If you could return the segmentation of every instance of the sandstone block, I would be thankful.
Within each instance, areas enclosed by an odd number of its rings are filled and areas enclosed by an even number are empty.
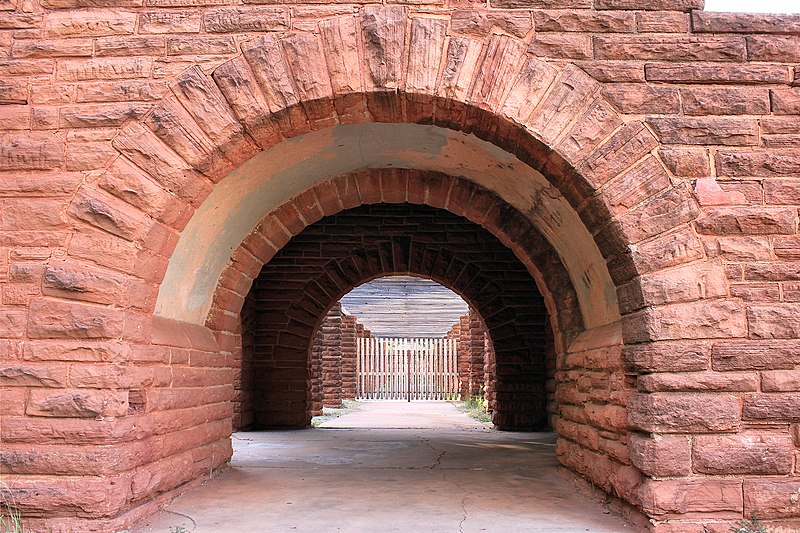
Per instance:
[[[693,118],[685,118],[666,117],[662,118],[651,118],[646,121],[653,129],[656,135],[665,144],[713,145],[746,146],[754,146],[758,144],[758,124],[754,119],[744,118],[711,117]]]
[[[796,370],[772,370],[770,371],[765,371],[761,373],[761,384],[763,392],[787,392],[800,391],[800,371]]]
[[[153,59],[145,57],[133,57],[129,58],[100,58],[80,60],[67,60],[59,62],[55,75],[58,80],[74,82],[99,80],[120,79],[147,78],[152,74]]]
[[[583,164],[580,170],[598,187],[603,184],[641,159],[658,145],[657,141],[642,124],[630,123],[622,128],[608,141],[592,153]]]
[[[693,468],[697,473],[724,475],[739,474],[788,474],[792,466],[792,454],[793,448],[791,434],[749,433],[735,435],[699,435],[694,437],[692,451]]]
[[[744,39],[737,37],[714,37],[680,36],[672,35],[668,37],[651,35],[631,36],[614,36],[598,35],[593,38],[595,57],[599,59],[630,60],[704,61],[741,61],[745,55]]]
[[[562,9],[557,10],[533,10],[534,25],[537,32],[599,32],[626,33],[633,31],[634,23],[634,14],[629,12],[609,11],[589,11]]]
[[[653,85],[620,83],[606,85],[603,89],[603,93],[615,107],[624,113],[637,114],[675,114],[679,112],[680,106],[679,93],[676,88]]]
[[[494,25],[502,28],[509,33],[517,37],[524,37],[534,28],[530,16],[523,12],[492,10],[486,13],[471,9],[469,10],[457,10],[453,12],[451,19],[451,28],[453,32],[482,38],[488,34]]]
[[[786,421],[795,422],[800,421],[800,395],[789,393],[753,393],[745,395],[743,405],[743,420],[767,421],[786,422]]]
[[[526,122],[546,91],[556,78],[557,72],[553,67],[539,60],[529,58],[522,66],[503,103],[502,112],[506,115],[520,123]]]
[[[281,7],[258,7],[234,8],[219,8],[206,11],[203,16],[205,31],[213,33],[248,32],[275,31],[289,29],[289,10]]]
[[[715,298],[728,296],[728,287],[724,272],[718,265],[692,265],[672,269],[642,276],[633,280],[618,290],[618,297],[624,312],[634,310],[646,306],[662,305],[666,303],[672,303],[693,301],[705,298]]]
[[[169,11],[164,10],[141,13],[139,16],[139,33],[162,33],[166,34],[177,33],[199,32],[202,24],[202,16],[200,12],[184,11]]]
[[[784,63],[800,61],[800,44],[796,38],[791,36],[763,35],[750,35],[746,36],[747,56],[748,61],[767,61]]]
[[[800,304],[784,304],[782,305],[750,305],[747,309],[747,317],[750,338],[775,339],[795,339],[800,338]]]
[[[54,135],[46,133],[36,133],[7,134],[0,136],[0,165],[6,170],[29,170],[59,168],[63,164],[65,147],[63,141]]]
[[[699,11],[695,11],[691,14],[693,31],[697,33],[759,33],[782,34],[800,34],[800,18],[796,15],[772,15],[753,13],[723,13]]]
[[[92,55],[92,41],[89,39],[59,39],[37,40],[24,40],[20,39],[14,41],[11,47],[11,56],[17,58],[37,58],[60,57],[87,57]]]
[[[364,46],[364,58],[366,62],[369,75],[367,79],[373,87],[381,89],[396,89],[400,87],[402,76],[402,68],[401,61],[405,44],[405,23],[407,17],[406,8],[401,6],[373,7],[364,7],[361,13],[361,29]]]
[[[796,210],[792,208],[766,207],[722,207],[718,208],[709,208],[705,210],[706,215],[695,221],[698,232],[702,234],[713,235],[744,235],[795,234],[797,230]]]
[[[770,90],[771,109],[774,114],[783,115],[796,115],[800,114],[800,88],[794,88],[792,89],[774,89]]]
[[[771,256],[771,252],[769,238],[765,237],[738,236],[734,237],[726,237],[722,236],[711,239],[704,239],[703,243],[705,247],[707,255],[712,258],[719,257],[728,261],[767,261]]]
[[[698,87],[681,88],[680,92],[684,113],[688,115],[739,115],[768,114],[770,110],[770,99],[769,90],[757,88]]]
[[[791,369],[800,362],[800,341],[754,341],[720,342],[714,344],[712,348],[712,364],[714,369],[720,371],[768,369]]]
[[[70,418],[94,418],[100,416],[117,417],[126,415],[128,408],[128,391],[110,391],[87,389],[59,389],[55,390],[43,389],[31,389],[28,394],[26,413],[30,416],[40,416]]]
[[[46,29],[48,37],[62,38],[79,37],[94,37],[114,35],[134,34],[137,17],[135,13],[116,10],[71,10],[47,14],[46,23]]]
[[[645,2],[634,0],[595,0],[595,7],[598,9],[638,9],[662,11],[681,11],[685,12],[702,9],[704,4],[703,0],[649,0]]]
[[[733,64],[728,65],[722,64],[684,63],[669,64],[665,63],[655,64],[647,63],[645,67],[645,78],[650,81],[673,83],[700,83],[741,84],[786,83],[790,80],[786,69],[779,65]]]
[[[27,364],[5,364],[0,367],[0,386],[6,387],[15,386],[52,387],[65,387],[67,379],[67,367],[53,364],[41,364],[29,363]]]
[[[717,393],[651,393],[632,395],[628,405],[628,419],[631,426],[647,432],[668,433],[730,431],[739,429],[741,417],[739,399],[736,395]]]
[[[29,322],[27,330],[29,337],[42,339],[51,338],[95,339],[106,338],[116,338],[122,335],[124,320],[123,313],[118,310],[96,306],[43,298],[36,298],[31,301]]]
[[[795,517],[800,513],[800,501],[797,496],[800,491],[800,480],[782,478],[784,479],[746,479],[744,483],[744,512],[746,516],[754,515],[763,519]]]
[[[536,35],[528,47],[528,52],[536,57],[549,58],[574,59],[589,59],[593,56],[591,38],[586,35],[570,33],[542,33]]]
[[[529,129],[539,135],[547,142],[553,142],[570,122],[575,114],[584,112],[592,102],[592,97],[599,91],[599,84],[584,72],[573,65],[568,65],[562,73],[560,78],[554,82],[554,86],[549,93],[536,109],[528,122]]]
[[[661,392],[704,391],[751,392],[758,390],[759,381],[757,373],[729,373],[707,372],[694,372],[690,373],[667,373],[649,374],[638,378],[639,389],[646,392]]]
[[[649,272],[689,262],[703,257],[703,245],[694,232],[687,224],[679,227],[674,231],[636,245],[633,256],[641,272]]]
[[[626,345],[623,349],[623,357],[626,363],[633,366],[638,372],[685,372],[706,370],[709,364],[710,352],[708,345],[697,343],[657,342],[653,343]]]
[[[633,432],[629,437],[629,444],[631,460],[635,466],[641,470],[644,474],[653,477],[673,477],[686,476],[691,473],[691,443],[689,438],[684,436],[666,436],[658,435],[648,436]]]
[[[650,516],[657,516],[665,518],[689,518],[693,516],[713,516],[719,518],[737,519],[741,517],[744,504],[742,493],[742,481],[729,479],[701,479],[695,480],[677,479],[675,480],[646,480],[639,491],[643,511]]]
[[[639,33],[687,33],[689,30],[689,16],[685,13],[670,11],[644,11],[636,13],[636,28]]]

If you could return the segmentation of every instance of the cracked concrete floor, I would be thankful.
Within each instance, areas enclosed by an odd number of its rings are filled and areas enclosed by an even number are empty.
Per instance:
[[[171,501],[161,512],[132,528],[132,533],[167,532],[183,526],[186,531],[213,532],[307,531],[312,532],[590,532],[607,533],[637,530],[605,509],[602,504],[578,493],[557,465],[554,454],[555,435],[548,433],[500,433],[463,415],[451,404],[443,402],[372,402],[361,404],[357,410],[325,424],[328,428],[287,431],[239,432],[233,436],[235,454],[230,469],[212,481]]]

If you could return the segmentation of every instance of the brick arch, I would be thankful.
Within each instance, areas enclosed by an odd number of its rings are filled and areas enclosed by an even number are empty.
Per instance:
[[[206,323],[207,327],[222,334],[235,334],[244,298],[261,270],[290,239],[324,217],[335,215],[343,210],[376,203],[425,205],[445,210],[484,228],[512,253],[534,279],[538,290],[544,298],[562,349],[584,328],[575,290],[565,268],[552,248],[538,230],[522,215],[491,192],[467,180],[438,173],[403,169],[370,169],[318,184],[265,216],[232,255],[232,260],[221,277]],[[426,273],[435,280],[433,273]]]
[[[342,16],[320,21],[319,33],[300,33],[280,39],[269,35],[242,44],[243,54],[218,66],[210,77],[196,66],[180,76],[170,92],[144,120],[127,125],[113,143],[122,155],[112,167],[111,174],[137,175],[158,189],[148,196],[163,196],[163,205],[153,206],[140,192],[114,191],[114,183],[105,188],[153,214],[161,222],[141,236],[145,248],[173,257],[176,231],[182,230],[194,210],[210,194],[214,183],[222,182],[245,161],[287,139],[343,125],[387,122],[421,124],[458,131],[490,142],[542,174],[580,217],[602,259],[596,265],[610,281],[608,287],[593,296],[596,301],[614,300],[614,286],[637,292],[642,304],[627,311],[643,310],[634,327],[645,321],[648,331],[659,318],[647,305],[662,305],[639,286],[638,276],[698,258],[694,252],[702,248],[689,223],[698,215],[697,207],[686,184],[674,186],[655,151],[658,143],[643,123],[624,118],[603,98],[601,84],[573,65],[552,65],[527,55],[524,42],[511,36],[491,34],[484,40],[467,37],[445,38],[447,21],[439,17],[411,17],[404,6],[362,8],[360,17]],[[83,188],[70,210],[76,216],[105,226],[109,203],[91,187]],[[203,270],[172,261],[160,289],[187,285],[179,273]],[[653,248],[666,245],[676,252],[670,261],[652,261]],[[578,270],[569,273],[582,293],[581,277],[589,287],[594,273]],[[650,250],[641,254],[638,243],[645,241]],[[158,301],[182,300],[171,293]],[[221,273],[221,265],[211,269],[211,277]]]
[[[310,225],[283,247],[261,271],[248,298],[254,315],[253,402],[255,427],[306,426],[310,424],[309,357],[316,327],[331,306],[345,294],[362,283],[385,275],[408,274],[429,278],[457,292],[481,314],[492,336],[497,366],[494,388],[501,396],[494,404],[493,421],[501,429],[541,429],[547,425],[545,378],[546,311],[543,299],[530,279],[527,269],[498,241],[485,230],[441,209],[407,204],[371,204],[348,209]]]

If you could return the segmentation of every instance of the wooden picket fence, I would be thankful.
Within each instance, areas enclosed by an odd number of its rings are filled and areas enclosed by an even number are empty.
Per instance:
[[[357,398],[372,400],[457,400],[459,395],[459,380],[457,360],[457,339],[437,338],[362,338],[358,340],[357,359]]]

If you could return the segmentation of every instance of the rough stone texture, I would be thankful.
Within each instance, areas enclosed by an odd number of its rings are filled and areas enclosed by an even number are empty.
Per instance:
[[[787,470],[787,457],[798,458],[798,320],[800,293],[798,78],[798,16],[704,13],[700,0],[503,0],[486,4],[451,2],[352,3],[127,1],[32,0],[0,2],[0,79],[0,352],[7,356],[1,370],[2,441],[29,448],[30,465],[60,465],[56,476],[19,473],[17,498],[38,529],[119,530],[185,484],[208,475],[230,458],[229,429],[254,424],[256,348],[252,310],[243,304],[259,271],[299,231],[320,218],[366,203],[411,202],[446,209],[485,227],[520,264],[526,287],[538,287],[536,343],[507,325],[532,318],[505,316],[497,301],[481,303],[495,353],[483,361],[488,395],[499,408],[498,423],[525,426],[533,397],[561,436],[557,450],[561,462],[647,513],[657,531],[699,530],[707,521],[720,531],[751,511],[779,525],[797,523],[797,467]],[[528,192],[499,179],[493,196],[442,174],[426,181],[406,175],[321,187],[287,208],[290,197],[275,197],[278,219],[262,225],[228,258],[205,327],[154,317],[155,299],[177,241],[214,186],[260,149],[333,125],[378,121],[423,123],[473,133],[539,170],[553,187],[535,199],[539,206],[562,200],[577,211],[574,220],[545,219],[531,225],[507,203]],[[596,282],[596,271],[568,272],[545,236],[573,230],[572,224],[586,225],[616,285],[623,330],[614,343],[587,343],[576,293]],[[75,446],[85,458],[106,446],[133,458],[106,477],[79,470],[58,446]],[[326,277],[327,287],[407,249],[399,236],[376,256],[355,255]],[[311,342],[307,327],[324,309],[304,308],[274,346],[295,351]],[[284,399],[306,398],[308,362],[281,370],[296,389],[271,391]],[[532,344],[545,363],[534,389],[518,354]],[[426,269],[454,281],[462,264],[443,254]],[[494,294],[503,269],[485,267],[483,293]],[[666,454],[660,439],[675,444],[675,456]],[[311,299],[334,301],[321,287]],[[653,435],[629,434],[629,425]]]

